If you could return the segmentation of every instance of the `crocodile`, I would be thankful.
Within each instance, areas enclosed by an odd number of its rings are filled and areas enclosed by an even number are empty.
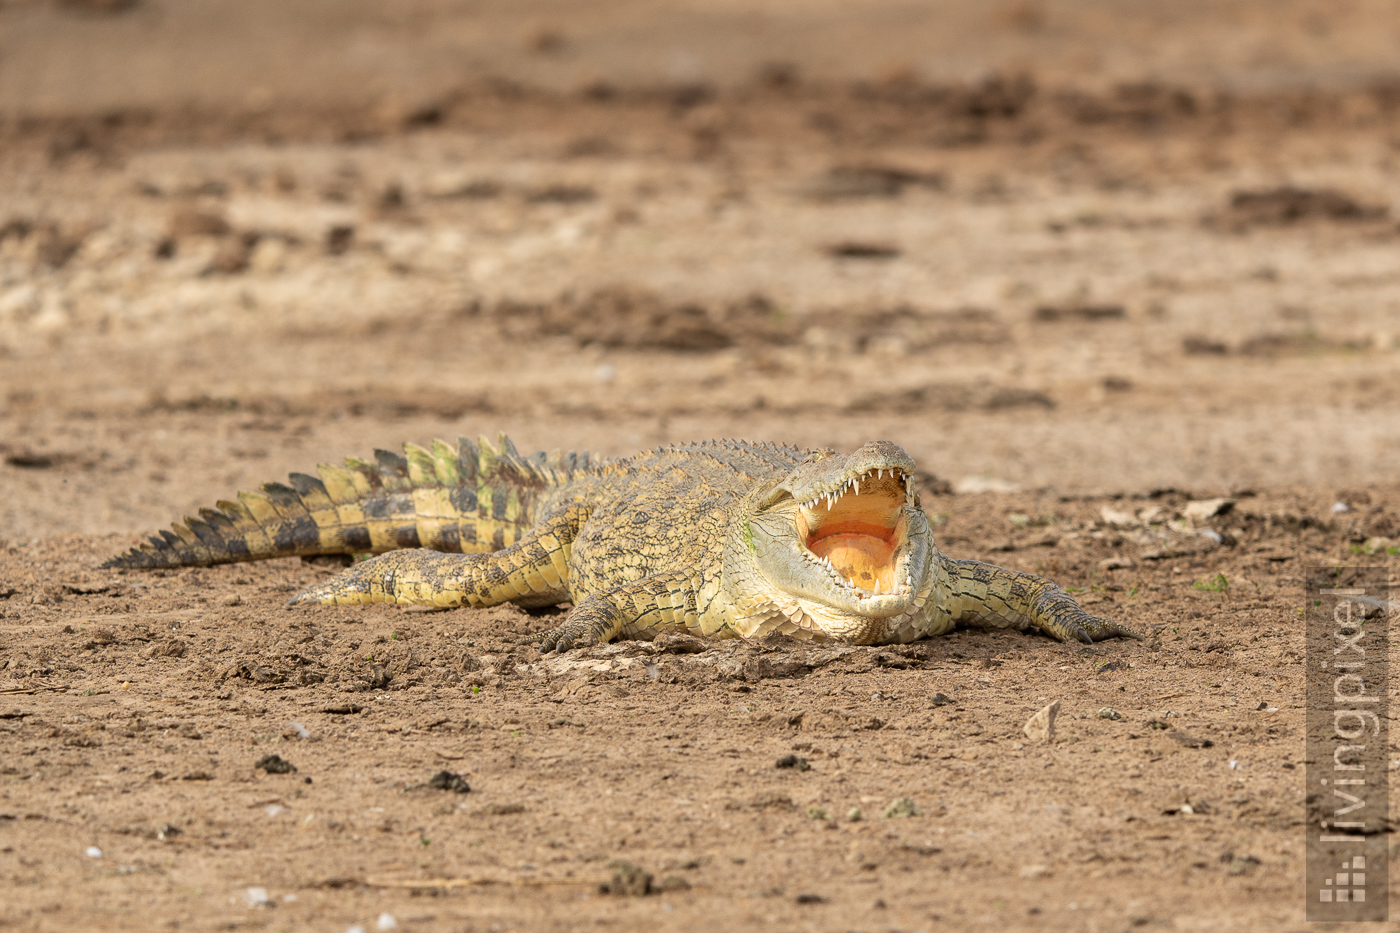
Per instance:
[[[650,639],[663,632],[752,639],[774,634],[858,644],[902,643],[948,632],[958,624],[1041,631],[1063,642],[1141,636],[1122,624],[1089,615],[1063,589],[1048,580],[974,560],[951,559],[938,550],[914,480],[915,462],[890,441],[871,441],[852,453],[726,440],[661,446],[624,459],[602,460],[583,453],[538,453],[524,457],[503,433],[496,438],[404,446],[404,455],[378,450],[373,461],[354,458],[237,495],[237,501],[222,501],[104,564],[105,568],[179,567],[292,556],[351,555],[365,558],[289,600],[289,606],[388,603],[446,608],[485,607],[509,602],[526,608],[572,603],[561,625],[537,639],[542,652],[557,651],[619,639]]]

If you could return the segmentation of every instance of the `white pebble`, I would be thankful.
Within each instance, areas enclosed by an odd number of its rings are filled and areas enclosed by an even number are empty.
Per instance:
[[[377,928],[382,931],[397,929],[399,925],[395,917],[388,912],[380,913],[377,922]]]
[[[311,734],[303,725],[298,722],[293,721],[289,723],[290,729],[294,732],[299,739],[305,739],[309,738]]]
[[[244,893],[245,900],[249,906],[258,907],[269,906],[271,902],[266,888],[262,887],[248,887]]]
[[[1344,502],[1338,501],[1333,504],[1330,511],[1335,514],[1345,513],[1350,511],[1350,507]]]
[[[86,847],[85,853],[88,857],[95,858],[100,858],[104,855],[100,848],[94,846]]]

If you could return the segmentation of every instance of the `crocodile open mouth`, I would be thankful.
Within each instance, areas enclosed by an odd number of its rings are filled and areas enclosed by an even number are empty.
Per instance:
[[[907,521],[903,507],[912,501],[911,479],[897,468],[872,471],[849,481],[840,488],[801,504],[798,513],[798,531],[808,552],[819,562],[841,576],[846,585],[877,595],[896,593],[908,582],[900,578],[897,556],[906,539]]]

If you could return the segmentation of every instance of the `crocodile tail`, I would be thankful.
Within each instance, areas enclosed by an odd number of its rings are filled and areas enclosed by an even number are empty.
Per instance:
[[[408,443],[403,455],[376,449],[373,461],[348,457],[343,465],[322,464],[314,476],[294,472],[287,483],[264,483],[257,492],[240,492],[236,501],[221,501],[135,548],[104,563],[102,568],[157,568],[206,565],[291,556],[372,553],[420,547],[449,552],[478,553],[509,547],[533,524],[538,497],[591,467],[590,454],[551,452],[522,456],[503,433],[494,443],[483,437],[475,444],[461,437],[455,447],[437,439],[429,449]]]

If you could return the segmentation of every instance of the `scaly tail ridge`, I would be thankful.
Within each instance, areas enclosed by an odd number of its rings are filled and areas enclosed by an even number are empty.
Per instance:
[[[316,476],[294,472],[287,483],[265,483],[256,492],[239,492],[236,501],[219,501],[215,509],[205,508],[143,544],[102,564],[103,568],[158,568],[205,565],[279,557],[386,552],[393,549],[423,547],[446,552],[479,553],[500,550],[517,541],[531,525],[539,495],[592,468],[590,454],[551,452],[522,456],[503,433],[493,443],[483,437],[475,444],[462,437],[455,446],[436,439],[430,449],[411,444],[405,445],[403,455],[376,449],[373,461],[350,457],[342,465],[320,464]]]

